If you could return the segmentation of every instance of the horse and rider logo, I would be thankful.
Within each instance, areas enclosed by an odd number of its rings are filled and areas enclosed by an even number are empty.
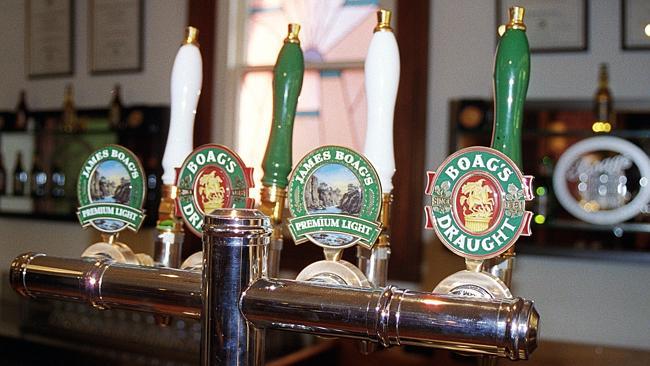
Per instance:
[[[200,236],[202,232],[203,220],[205,215],[218,208],[251,208],[254,204],[254,199],[248,197],[249,193],[249,188],[253,187],[253,169],[245,166],[238,155],[227,147],[215,144],[206,144],[195,149],[186,159],[180,169],[177,179],[178,194],[177,203],[181,215],[191,231]]]
[[[475,174],[468,177],[465,181],[460,183],[460,192],[456,196],[457,200],[455,213],[458,217],[459,221],[465,230],[473,234],[483,233],[493,226],[498,217],[494,214],[500,212],[500,198],[498,186],[488,175]]]

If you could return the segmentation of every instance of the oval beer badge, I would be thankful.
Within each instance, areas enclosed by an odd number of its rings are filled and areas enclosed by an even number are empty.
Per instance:
[[[379,178],[371,163],[360,154],[348,148],[337,146],[323,146],[308,153],[297,165],[292,173],[288,187],[289,207],[293,217],[289,221],[288,227],[295,242],[299,244],[309,240],[324,248],[344,249],[358,243],[371,249],[381,231],[381,224],[376,221],[381,207],[381,188]]]
[[[532,176],[523,176],[516,165],[503,153],[487,147],[470,147],[454,153],[443,162],[436,173],[429,172],[426,194],[431,196],[431,206],[426,206],[426,229],[434,228],[438,237],[451,251],[465,258],[484,259],[495,257],[509,248],[520,235],[530,235],[530,221],[532,214],[525,210],[525,201],[532,199]]]
[[[254,186],[252,177],[253,169],[246,167],[238,155],[227,147],[215,144],[206,144],[195,149],[185,160],[180,169],[177,179],[178,194],[177,201],[181,216],[194,234],[201,236],[204,216],[218,208],[253,208],[254,200],[248,197],[250,188]]]
[[[83,227],[92,226],[103,233],[115,233],[127,228],[134,231],[138,230],[144,218],[142,207],[144,199],[144,171],[138,159],[133,152],[121,146],[115,145],[109,145],[92,153],[85,161],[80,172],[77,187],[77,193],[80,206],[77,212],[78,219]]]

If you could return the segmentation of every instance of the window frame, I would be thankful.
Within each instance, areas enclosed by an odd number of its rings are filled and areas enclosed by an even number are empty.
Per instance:
[[[396,1],[393,7],[395,23],[400,25],[396,30],[396,37],[400,49],[401,73],[395,113],[394,134],[395,157],[397,170],[393,179],[394,185],[390,232],[391,236],[392,253],[388,278],[409,281],[418,281],[422,275],[421,270],[423,247],[423,217],[422,213],[425,178],[425,144],[427,113],[429,46],[430,1]],[[208,141],[231,146],[236,150],[239,97],[239,83],[246,70],[242,67],[243,47],[242,32],[232,32],[233,28],[244,29],[247,3],[233,0],[189,0],[189,24],[206,23],[205,32],[212,32],[214,47],[206,50],[201,37],[201,47],[204,55],[204,80],[201,104],[209,104],[207,110],[214,112],[201,115],[201,107],[197,113],[195,146]],[[290,255],[291,250],[283,251],[283,268],[289,264],[294,268],[300,269],[315,259],[311,256],[319,256],[322,260],[322,252],[300,245],[297,256]],[[205,75],[215,72],[215,82],[207,82]],[[205,5],[212,2],[215,10],[205,11]],[[212,62],[206,60],[206,51],[211,53]],[[354,250],[347,250],[349,254],[354,255]],[[309,64],[305,67],[313,67],[318,65]]]

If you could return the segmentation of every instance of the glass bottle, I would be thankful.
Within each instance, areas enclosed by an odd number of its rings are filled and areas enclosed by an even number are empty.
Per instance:
[[[6,185],[7,181],[6,180],[7,176],[5,167],[4,166],[4,160],[1,151],[0,153],[0,196],[5,195],[6,195]]]
[[[20,95],[15,111],[15,120],[14,129],[17,130],[22,131],[27,129],[27,126],[29,114],[26,102],[26,94],[24,90],[21,90]]]
[[[110,128],[114,130],[120,129],[124,129],[125,125],[123,119],[123,106],[121,101],[120,90],[120,85],[116,84],[111,92],[112,96],[111,101],[109,107],[108,119]]]
[[[65,88],[64,96],[62,117],[63,131],[68,133],[77,132],[79,128],[77,115],[74,103],[73,88],[71,84],[67,84]]]
[[[23,167],[22,158],[22,152],[18,151],[17,154],[16,162],[14,170],[13,185],[13,196],[22,196],[25,194],[25,190],[28,180],[28,175]]]
[[[52,170],[51,179],[51,196],[54,198],[61,198],[65,197],[65,172],[61,168],[61,167],[58,163],[54,163]]]
[[[36,153],[33,158],[31,173],[30,186],[31,196],[35,198],[39,198],[44,197],[47,193],[47,183],[48,175],[43,169],[40,163],[40,159]]]
[[[609,133],[612,129],[614,127],[615,121],[613,109],[613,100],[609,85],[608,65],[605,62],[599,65],[598,82],[598,87],[594,96],[594,107],[595,121],[592,126],[592,130],[597,133]]]

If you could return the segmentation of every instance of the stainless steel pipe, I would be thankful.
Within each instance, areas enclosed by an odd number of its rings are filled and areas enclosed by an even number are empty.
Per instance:
[[[167,229],[159,229],[154,239],[154,253],[153,260],[157,266],[175,268],[180,268],[181,262],[182,262],[181,257],[182,246],[184,238],[184,233],[181,231],[176,231],[172,228]]]
[[[519,299],[492,301],[464,298],[456,298],[392,288],[365,289],[287,280],[258,279],[247,288],[248,281],[264,272],[264,261],[260,256],[260,246],[239,247],[223,245],[216,249],[242,259],[250,258],[251,267],[230,267],[229,274],[212,285],[216,286],[229,278],[232,282],[230,288],[218,287],[206,296],[214,307],[213,314],[204,318],[211,321],[210,333],[205,339],[212,339],[206,347],[219,350],[230,339],[236,339],[238,348],[243,340],[239,331],[250,332],[253,328],[240,317],[241,312],[255,326],[261,328],[273,328],[324,335],[361,339],[388,345],[410,344],[504,356],[513,359],[526,359],[536,346],[539,317],[531,302]],[[200,273],[180,270],[117,264],[99,260],[63,259],[28,252],[16,258],[12,265],[10,276],[12,287],[24,296],[88,302],[101,308],[119,308],[195,318],[199,318],[202,311]],[[225,338],[226,331],[237,333]],[[243,295],[237,290],[238,286],[243,286]],[[213,265],[208,274],[218,268]]]
[[[269,218],[257,210],[235,209],[219,209],[205,216],[203,243],[203,292],[201,354],[201,365],[264,365],[264,341],[265,329],[256,328],[245,320],[239,308],[240,297],[248,285],[266,275],[268,245],[272,231]]]
[[[272,328],[330,336],[353,338],[377,342],[385,346],[408,344],[441,348],[507,357],[513,360],[526,359],[536,347],[538,321],[539,317],[531,302],[520,298],[492,301],[451,297],[399,289],[391,287],[372,289],[348,287],[284,280],[261,279],[253,283],[245,292],[241,301],[241,309],[247,319],[257,327]]]
[[[376,246],[371,250],[357,245],[357,267],[362,270],[373,287],[383,287],[387,285],[388,266],[391,250],[389,246]]]
[[[346,287],[336,284],[267,279],[266,272],[268,244],[271,231],[268,219],[256,210],[223,209],[206,216],[204,231],[204,267],[202,273],[173,269],[119,264],[103,259],[63,259],[30,252],[16,258],[12,264],[10,278],[13,288],[24,296],[88,302],[98,308],[119,308],[203,319],[201,357],[203,365],[263,365],[264,329],[271,328],[357,339],[379,343],[386,346],[407,344],[443,348],[506,357],[513,360],[526,359],[536,346],[539,317],[531,302],[518,298],[491,301],[467,298],[458,298],[399,289],[393,287],[375,288]]]
[[[27,297],[56,299],[89,303],[98,308],[118,308],[194,318],[199,319],[202,301],[201,296],[201,273],[167,268],[160,268],[120,264],[102,259],[71,259],[52,257],[39,253],[26,253],[16,258],[12,263],[10,273],[10,282],[15,291]]]

